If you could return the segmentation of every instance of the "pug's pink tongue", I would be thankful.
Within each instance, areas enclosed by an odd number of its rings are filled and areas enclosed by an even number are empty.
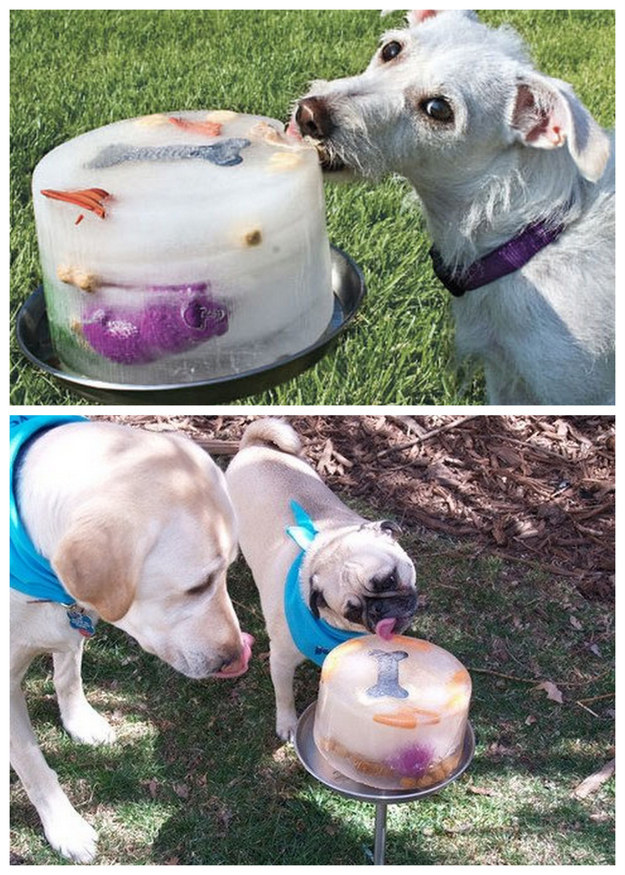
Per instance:
[[[242,651],[240,658],[225,669],[214,674],[213,677],[224,678],[232,678],[240,676],[246,672],[252,653],[252,646],[255,640],[252,635],[242,631],[241,635]]]
[[[374,632],[385,640],[391,640],[396,623],[396,618],[385,618],[377,623]]]

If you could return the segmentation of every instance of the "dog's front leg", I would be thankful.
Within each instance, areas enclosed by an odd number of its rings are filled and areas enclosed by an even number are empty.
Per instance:
[[[484,368],[488,401],[494,405],[504,406],[537,403],[535,398],[519,375],[510,368],[499,367],[485,361]]]
[[[303,661],[302,655],[290,641],[278,643],[272,640],[270,646],[270,671],[274,689],[276,705],[276,731],[279,737],[285,740],[291,740],[294,735],[297,723],[297,716],[294,695],[294,677],[296,666]]]
[[[92,745],[113,743],[116,737],[113,729],[109,724],[88,702],[84,694],[81,675],[81,670],[83,647],[83,639],[78,639],[76,646],[69,651],[53,653],[54,671],[54,682],[62,720],[65,729],[75,741]]]
[[[11,710],[11,733],[10,752],[11,764],[21,781],[41,820],[46,837],[53,848],[65,857],[77,863],[89,863],[94,859],[97,848],[97,833],[74,809],[59,783],[57,775],[47,764],[32,729],[21,684],[24,675],[30,661],[30,656],[20,665],[12,665],[10,706]]]

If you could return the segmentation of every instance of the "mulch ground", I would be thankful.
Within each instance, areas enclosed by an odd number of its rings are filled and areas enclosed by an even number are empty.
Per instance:
[[[611,603],[614,597],[615,528],[615,420],[608,416],[448,416],[330,415],[326,416],[285,416],[303,438],[306,456],[328,484],[346,500],[361,500],[384,516],[391,515],[408,530],[466,542],[477,554],[485,552],[567,578],[588,599]],[[103,417],[155,429],[177,428],[205,446],[214,455],[233,454],[243,430],[255,416],[137,416]]]

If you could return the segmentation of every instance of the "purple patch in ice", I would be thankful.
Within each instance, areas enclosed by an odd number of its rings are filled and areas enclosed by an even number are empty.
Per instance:
[[[403,776],[407,777],[420,778],[425,774],[433,758],[433,754],[430,748],[417,744],[411,746],[402,750],[387,760],[386,764],[396,772]]]
[[[114,311],[110,309],[99,308],[88,313],[82,325],[82,332],[84,337],[94,350],[112,361],[124,364],[144,363],[150,360],[142,340],[138,326],[131,316],[121,311]]]
[[[153,286],[146,289],[158,299],[149,303],[141,310],[124,307],[100,307],[85,314],[82,329],[85,338],[96,352],[112,361],[124,364],[137,364],[150,362],[166,354],[182,352],[191,348],[196,344],[226,333],[228,329],[228,312],[223,304],[211,298],[208,293],[208,283],[187,284],[189,285]],[[159,295],[164,296],[166,300],[158,301]]]

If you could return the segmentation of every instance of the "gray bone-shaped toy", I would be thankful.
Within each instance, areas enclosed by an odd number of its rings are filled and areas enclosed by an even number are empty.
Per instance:
[[[101,169],[117,165],[129,161],[167,161],[186,160],[199,158],[220,166],[234,166],[244,161],[239,152],[250,144],[250,140],[241,138],[229,138],[214,144],[206,145],[179,145],[138,147],[121,144],[112,144],[104,148],[91,162],[85,166],[89,169]]]
[[[398,666],[399,662],[408,657],[408,652],[399,650],[395,651],[372,650],[367,653],[378,661],[378,676],[376,684],[367,690],[367,695],[375,698],[389,696],[395,698],[406,698],[410,693],[399,684],[399,671]]]

